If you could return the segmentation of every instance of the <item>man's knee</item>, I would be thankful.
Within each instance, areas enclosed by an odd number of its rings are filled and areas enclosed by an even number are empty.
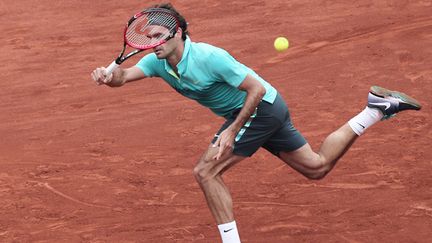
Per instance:
[[[303,174],[309,179],[314,180],[320,180],[322,179],[330,172],[331,168],[328,164],[324,164],[322,163],[312,168],[309,168],[309,171],[306,173]]]
[[[206,161],[206,159],[205,158],[201,158],[193,170],[193,174],[197,182],[201,184],[213,178],[214,178],[215,175],[212,175],[211,170],[212,172],[213,163],[212,165],[211,161]]]
[[[318,170],[313,172],[305,174],[304,174],[308,179],[315,180],[320,180],[324,178],[328,173],[330,171],[320,171]]]

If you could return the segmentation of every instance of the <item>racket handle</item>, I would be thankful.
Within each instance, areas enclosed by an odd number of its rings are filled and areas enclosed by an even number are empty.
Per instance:
[[[119,64],[116,63],[116,61],[113,61],[106,69],[106,75],[107,77],[111,75],[115,69],[119,67]]]

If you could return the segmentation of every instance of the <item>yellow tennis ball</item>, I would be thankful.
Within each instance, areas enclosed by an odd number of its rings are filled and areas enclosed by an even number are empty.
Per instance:
[[[279,37],[275,39],[274,43],[274,47],[277,51],[281,52],[287,50],[289,46],[289,40],[284,37]]]

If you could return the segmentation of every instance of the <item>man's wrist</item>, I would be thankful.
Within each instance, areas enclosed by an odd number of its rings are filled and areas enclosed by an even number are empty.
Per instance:
[[[227,129],[231,130],[234,134],[236,134],[240,131],[243,126],[243,124],[241,124],[238,122],[234,121]]]

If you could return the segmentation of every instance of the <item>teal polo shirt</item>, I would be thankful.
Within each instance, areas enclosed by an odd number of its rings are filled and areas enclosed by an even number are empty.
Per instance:
[[[210,109],[219,116],[227,117],[236,109],[243,107],[247,92],[238,89],[238,86],[245,80],[247,73],[253,76],[262,83],[266,90],[263,100],[273,104],[277,94],[277,90],[253,71],[233,58],[229,53],[222,49],[205,43],[194,43],[188,37],[185,41],[185,48],[180,62],[177,64],[178,76],[165,59],[158,59],[154,53],[148,54],[135,65],[142,70],[146,77],[160,77],[164,80],[179,93],[197,102]]]

